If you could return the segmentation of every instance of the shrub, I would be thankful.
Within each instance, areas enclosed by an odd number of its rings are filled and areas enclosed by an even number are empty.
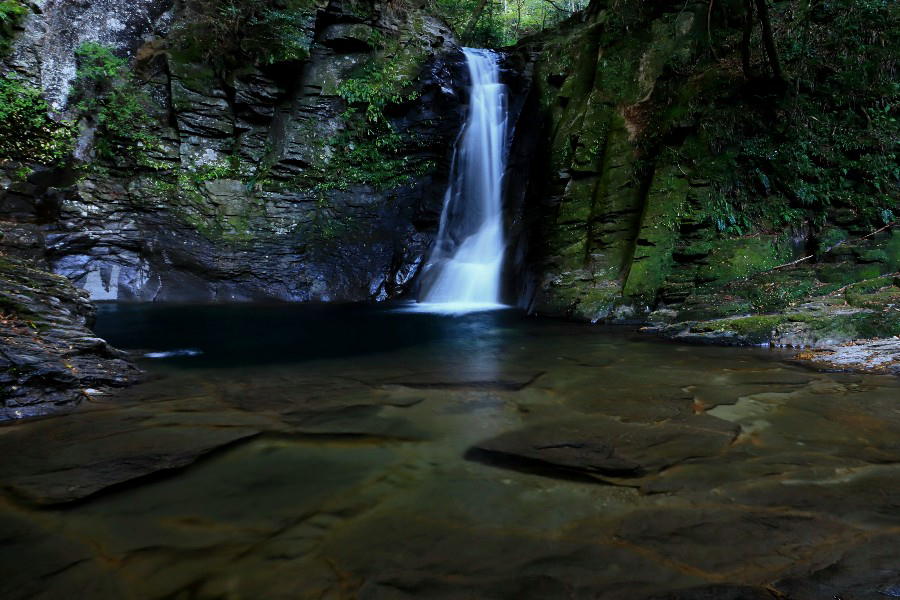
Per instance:
[[[200,60],[216,68],[222,73],[233,71],[248,62],[265,65],[306,59],[311,42],[310,31],[314,21],[314,3],[309,0],[226,0],[222,2],[211,0],[192,0],[186,4],[191,13],[190,19],[178,28],[173,37],[176,48],[193,60]]]
[[[49,115],[49,105],[43,98],[39,89],[23,82],[10,73],[0,77],[0,159],[47,165],[55,165],[64,161],[74,147],[75,127],[70,121],[55,121]]]
[[[739,235],[807,224],[819,229],[829,222],[852,223],[857,230],[868,230],[896,220],[900,203],[900,119],[900,84],[897,79],[897,48],[900,43],[900,4],[886,0],[848,0],[844,2],[810,2],[787,0],[772,4],[772,25],[785,81],[778,85],[768,78],[762,51],[756,51],[755,79],[747,79],[737,60],[740,31],[721,28],[717,59],[706,53],[716,64],[700,62],[692,68],[703,77],[688,70],[678,73],[680,88],[667,88],[668,94],[660,94],[661,113],[670,112],[672,130],[652,129],[657,140],[674,135],[683,120],[682,107],[699,123],[698,143],[682,149],[675,161],[693,165],[700,177],[710,180],[714,190],[704,208],[722,232]],[[675,111],[671,106],[680,100],[678,93],[689,100]],[[754,36],[753,45],[758,48],[763,42]]]
[[[74,108],[81,117],[93,122],[96,127],[94,147],[97,158],[114,164],[133,163],[143,166],[155,166],[148,153],[158,148],[160,141],[153,132],[155,122],[150,113],[150,99],[137,85],[125,59],[115,56],[110,48],[94,42],[88,42],[81,45],[76,51],[78,67],[73,89]]]
[[[4,54],[8,51],[17,28],[28,12],[27,6],[20,0],[0,0],[0,54]]]

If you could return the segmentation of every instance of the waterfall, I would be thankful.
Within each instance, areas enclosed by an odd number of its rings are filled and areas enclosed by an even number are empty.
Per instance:
[[[506,163],[507,111],[505,86],[500,83],[498,56],[489,50],[465,48],[464,52],[471,79],[470,101],[467,120],[456,147],[449,186],[445,196],[437,240],[422,275],[422,291],[419,301],[424,309],[442,312],[464,312],[501,307],[501,272],[505,245],[503,227],[502,202],[503,177]]]

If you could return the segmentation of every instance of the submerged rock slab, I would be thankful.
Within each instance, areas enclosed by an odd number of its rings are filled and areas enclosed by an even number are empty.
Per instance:
[[[483,390],[506,391],[519,391],[527,387],[538,379],[544,371],[513,369],[505,369],[499,373],[494,370],[480,370],[476,369],[471,371],[449,373],[445,371],[423,372],[396,377],[385,378],[379,382],[383,388],[400,387],[425,390],[433,389],[456,390]]]
[[[699,505],[678,507],[664,506],[646,510],[636,510],[619,520],[614,536],[640,547],[652,547],[656,553],[673,562],[692,565],[729,582],[746,581],[762,581],[773,572],[790,573],[805,571],[807,563],[822,564],[836,559],[841,553],[842,543],[852,543],[860,534],[859,530],[823,516],[789,509],[776,510],[747,506]],[[732,545],[723,544],[721,540],[730,538],[740,541]]]
[[[896,584],[896,540],[900,538],[900,413],[896,409],[900,380],[886,376],[812,373],[761,351],[621,341],[572,324],[555,323],[550,329],[530,319],[518,326],[535,336],[504,329],[498,341],[461,353],[459,345],[403,345],[384,352],[222,369],[189,360],[149,363],[158,376],[115,395],[84,403],[72,414],[0,427],[0,451],[12,465],[0,466],[0,562],[17,566],[0,585],[2,598],[255,598],[263,588],[267,598],[443,598],[657,600],[713,600],[890,598]],[[433,383],[515,380],[542,371],[540,378],[522,389],[396,386],[385,381]],[[97,481],[107,486],[80,501],[57,505],[36,503],[37,494],[86,493]],[[175,472],[156,472],[175,461],[193,461]],[[463,459],[472,446],[498,448],[473,457]],[[620,474],[601,473],[615,459]],[[257,430],[260,436],[227,440]]]
[[[681,420],[656,423],[625,423],[609,417],[591,416],[529,427],[501,435],[476,445],[475,450],[508,458],[522,459],[527,462],[538,462],[565,470],[603,477],[640,477],[692,459],[714,456],[723,452],[737,436],[738,427],[716,418],[705,416],[694,416]]]
[[[895,531],[866,539],[860,544],[844,549],[843,556],[831,563],[823,565],[810,575],[788,577],[778,582],[775,587],[787,597],[799,600],[816,600],[820,598],[853,598],[877,600],[900,597],[900,563],[897,559],[900,554],[900,536]]]
[[[402,409],[422,402],[421,398],[394,397],[387,393],[373,393],[369,385],[328,376],[316,377],[293,373],[291,377],[276,370],[266,371],[265,383],[250,387],[244,379],[207,371],[173,381],[164,377],[85,404],[63,417],[0,427],[0,455],[16,458],[0,462],[0,488],[26,502],[43,506],[75,502],[113,488],[189,466],[207,455],[261,436],[327,444],[328,440],[362,444],[422,438],[425,434],[398,415],[386,416],[379,413],[385,407]]]
[[[31,426],[30,432],[13,428],[0,434],[0,452],[5,456],[16,456],[16,461],[4,461],[0,466],[0,485],[16,496],[38,505],[50,505],[76,501],[108,488],[159,472],[185,467],[211,451],[242,439],[255,436],[259,430],[246,427],[186,426],[175,424],[146,427],[140,424],[140,419],[131,420],[97,412],[70,416],[67,422],[60,423],[53,419]],[[23,440],[34,433],[35,429],[44,429],[45,443],[38,446],[24,444]]]

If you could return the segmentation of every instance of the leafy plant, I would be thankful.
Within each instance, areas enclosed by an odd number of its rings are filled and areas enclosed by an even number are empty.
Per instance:
[[[26,4],[20,0],[0,0],[0,55],[4,54],[8,51],[16,29],[29,11]]]
[[[900,198],[900,121],[900,83],[896,77],[898,57],[894,49],[900,45],[900,4],[881,0],[850,0],[844,3],[788,0],[772,4],[773,37],[781,61],[783,81],[777,86],[763,79],[747,80],[747,71],[738,64],[741,31],[721,29],[715,58],[710,51],[692,68],[697,74],[703,62],[702,77],[680,72],[679,80],[657,85],[659,112],[649,130],[650,146],[684,124],[686,114],[696,123],[697,135],[689,137],[676,160],[716,188],[703,211],[722,233],[741,234],[809,225],[819,229],[835,219],[866,231],[895,220]],[[767,70],[756,64],[749,70],[757,75]],[[755,53],[757,61],[766,60],[759,51]]]
[[[339,86],[337,92],[350,106],[344,117],[351,117],[358,107],[362,107],[368,123],[385,125],[387,129],[392,130],[383,112],[389,104],[397,104],[418,98],[418,91],[409,90],[399,61],[390,60],[380,64],[370,64],[357,76],[346,79]]]
[[[90,121],[96,126],[94,149],[97,157],[104,161],[122,165],[130,163],[148,167],[158,166],[149,154],[160,146],[159,138],[153,133],[155,122],[150,113],[150,99],[137,85],[125,59],[116,56],[109,47],[93,42],[86,42],[76,50],[78,68],[73,88],[73,97],[76,111],[81,117]]]
[[[193,59],[201,60],[216,68],[223,74],[233,71],[247,62],[268,65],[305,59],[308,55],[311,40],[310,33],[315,14],[315,4],[309,0],[227,0],[223,2],[212,0],[191,0],[187,4],[192,16],[174,32],[175,47]]]
[[[62,163],[69,155],[74,145],[76,129],[73,123],[65,120],[56,121],[49,116],[49,105],[43,98],[39,89],[23,82],[11,74],[0,76],[0,159],[48,165],[56,165]]]

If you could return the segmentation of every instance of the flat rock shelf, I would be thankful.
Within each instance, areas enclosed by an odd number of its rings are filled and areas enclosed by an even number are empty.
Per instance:
[[[167,356],[138,360],[148,379],[138,386],[90,399],[68,414],[0,427],[0,464],[1,598],[256,598],[717,599],[879,599],[900,596],[900,380],[895,376],[811,371],[777,350],[704,347],[651,341],[624,330],[526,318],[515,311],[494,311],[453,317],[360,306],[177,306],[101,305],[97,333],[138,355]]]

